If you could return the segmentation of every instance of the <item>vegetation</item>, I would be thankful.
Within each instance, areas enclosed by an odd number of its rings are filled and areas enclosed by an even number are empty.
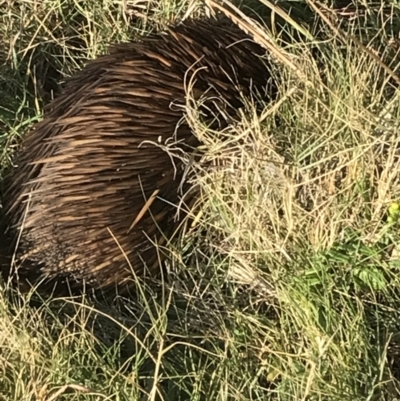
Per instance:
[[[343,2],[295,1],[274,6],[265,0],[251,5],[258,15],[269,16],[269,27],[257,27],[257,40],[272,40],[272,73],[280,88],[280,97],[258,114],[250,103],[239,121],[222,132],[210,132],[197,113],[196,106],[188,94],[187,119],[204,144],[203,162],[195,163],[193,180],[203,190],[192,227],[175,244],[169,266],[172,275],[163,283],[142,283],[136,299],[118,299],[107,304],[87,299],[41,299],[35,291],[23,296],[3,282],[0,298],[0,400],[244,400],[400,400],[400,310],[399,135],[400,99],[398,85],[400,3],[396,1],[357,2],[345,10]],[[41,116],[42,108],[57,91],[60,83],[88,60],[105,51],[111,42],[133,39],[179,19],[210,12],[202,2],[170,0],[146,2],[99,0],[0,1],[0,161],[3,169],[9,166],[20,136]],[[249,12],[249,3],[239,9]]]

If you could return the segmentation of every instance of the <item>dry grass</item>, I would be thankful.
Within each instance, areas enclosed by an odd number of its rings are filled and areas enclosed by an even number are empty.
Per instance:
[[[155,287],[143,288],[135,301],[121,300],[100,309],[86,300],[32,302],[38,295],[9,297],[9,288],[0,298],[0,400],[156,400],[159,395],[166,400],[398,400],[400,371],[398,362],[400,293],[398,250],[399,232],[396,210],[388,214],[388,208],[400,199],[398,137],[400,106],[395,73],[398,62],[396,21],[400,11],[397,5],[385,8],[379,1],[368,9],[332,12],[309,1],[303,16],[315,16],[315,26],[289,23],[285,26],[286,39],[301,29],[304,40],[285,44],[274,31],[255,27],[259,42],[269,42],[280,62],[273,71],[280,88],[280,97],[258,114],[250,103],[239,121],[220,132],[211,132],[198,114],[189,92],[185,117],[203,143],[201,161],[193,166],[193,179],[202,191],[193,226],[177,245],[171,267],[175,278],[159,292]],[[8,164],[16,139],[40,114],[42,102],[49,98],[56,83],[116,40],[125,40],[179,17],[205,12],[201,5],[191,2],[134,3],[129,1],[40,1],[4,2],[0,8],[1,69],[0,134],[3,165]],[[265,8],[279,10],[264,0]],[[230,14],[236,11],[225,5]]]

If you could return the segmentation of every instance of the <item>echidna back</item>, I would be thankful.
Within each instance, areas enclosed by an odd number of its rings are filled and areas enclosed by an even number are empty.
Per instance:
[[[24,136],[21,149],[16,161],[18,167],[10,171],[6,179],[6,191],[3,201],[6,214],[7,230],[11,245],[9,252],[16,250],[17,261],[22,265],[18,275],[35,281],[44,277],[54,281],[70,280],[70,284],[79,286],[83,283],[98,289],[128,286],[134,276],[132,270],[140,276],[145,270],[156,272],[164,255],[156,250],[155,244],[164,244],[178,226],[175,216],[182,195],[191,188],[183,184],[183,193],[178,192],[183,176],[183,164],[179,157],[181,150],[189,151],[199,144],[184,118],[185,90],[190,80],[195,97],[206,92],[210,99],[202,107],[204,117],[215,128],[217,123],[212,121],[220,108],[232,119],[242,105],[241,96],[250,96],[254,88],[263,95],[269,78],[268,69],[260,57],[266,52],[237,27],[225,21],[209,19],[201,21],[187,21],[163,33],[152,34],[141,41],[114,45],[107,54],[95,59],[68,81],[62,93],[46,108],[43,121],[37,124]],[[193,201],[194,192],[186,197],[185,202]]]

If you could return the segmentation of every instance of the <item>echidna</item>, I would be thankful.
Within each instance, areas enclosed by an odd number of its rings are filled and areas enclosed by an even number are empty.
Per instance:
[[[18,275],[33,281],[44,278],[58,282],[69,281],[70,285],[85,285],[98,289],[129,286],[133,268],[139,276],[146,265],[151,273],[159,267],[160,256],[153,244],[162,242],[176,229],[177,223],[174,218],[180,195],[178,191],[184,174],[181,159],[172,157],[165,147],[170,142],[176,148],[195,147],[198,142],[185,120],[182,105],[185,100],[185,88],[190,80],[196,97],[206,92],[209,99],[202,106],[203,113],[213,127],[213,115],[223,108],[224,114],[233,117],[242,104],[242,96],[250,96],[255,89],[264,96],[270,74],[265,62],[260,57],[266,52],[236,25],[222,19],[187,20],[161,33],[152,34],[138,42],[122,43],[112,46],[109,53],[91,61],[67,82],[62,92],[45,110],[44,118],[23,138],[21,150],[16,160],[17,165],[5,178],[3,202],[6,218],[7,234],[10,241],[9,253],[15,252],[17,263],[21,264]]]

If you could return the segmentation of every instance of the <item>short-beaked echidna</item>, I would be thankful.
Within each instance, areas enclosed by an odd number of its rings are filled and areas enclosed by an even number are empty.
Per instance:
[[[44,119],[33,127],[23,138],[21,149],[16,159],[16,165],[5,178],[3,202],[10,254],[15,251],[17,265],[21,264],[19,275],[34,282],[42,278],[61,282],[67,279],[72,286],[85,284],[96,289],[127,286],[133,277],[131,267],[139,274],[143,273],[144,263],[151,272],[158,268],[161,255],[155,249],[154,244],[169,236],[178,225],[174,218],[179,198],[178,188],[182,182],[183,170],[180,158],[173,159],[163,146],[171,141],[176,148],[193,147],[199,143],[184,118],[183,105],[185,101],[185,89],[190,79],[195,96],[208,92],[201,110],[212,126],[213,115],[221,108],[226,115],[233,117],[243,105],[241,96],[250,96],[254,88],[264,94],[270,75],[265,62],[260,57],[266,52],[236,25],[220,19],[186,20],[186,21],[161,33],[151,34],[140,41],[113,45],[107,54],[89,62],[81,71],[68,80],[60,95],[45,110]],[[156,195],[149,209],[141,215],[147,200]]]

